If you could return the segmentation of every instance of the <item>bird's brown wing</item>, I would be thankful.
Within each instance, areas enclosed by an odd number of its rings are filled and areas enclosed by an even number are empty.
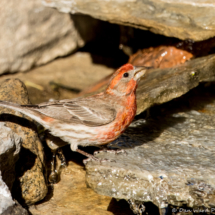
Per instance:
[[[67,102],[69,103],[65,103],[64,106],[70,114],[76,117],[82,121],[85,124],[89,126],[99,126],[107,124],[111,122],[115,119],[116,115],[116,111],[112,108],[103,103],[103,104],[88,103],[83,104],[83,102],[81,102],[81,104],[78,102]]]
[[[85,125],[94,127],[95,126],[99,126],[107,124],[111,122],[115,119],[116,115],[116,113],[115,109],[109,106],[105,103],[101,101],[97,103],[93,102],[90,100],[86,102],[86,99],[82,100],[66,100],[56,101],[49,103],[44,103],[40,104],[37,106],[32,106],[32,108],[44,114],[53,118],[68,122],[75,123],[85,124]]]

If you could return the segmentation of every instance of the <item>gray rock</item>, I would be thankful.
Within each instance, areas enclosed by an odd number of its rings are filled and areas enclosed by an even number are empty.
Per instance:
[[[125,153],[118,153],[102,152],[96,155],[96,157],[114,160],[116,162],[109,162],[101,163],[93,161],[89,161],[86,166],[87,172],[87,182],[90,187],[100,194],[110,196],[121,199],[130,199],[137,200],[142,202],[151,201],[160,207],[166,207],[166,203],[178,206],[186,205],[190,207],[199,206],[205,206],[206,208],[215,207],[215,168],[214,164],[215,160],[215,105],[214,88],[211,89],[211,94],[207,97],[209,90],[200,97],[198,97],[202,90],[196,91],[191,95],[187,96],[188,100],[181,100],[177,103],[169,102],[167,106],[157,107],[156,112],[161,112],[155,117],[145,119],[140,119],[132,123],[124,135],[108,146],[125,149]],[[186,108],[188,103],[191,108]]]
[[[9,128],[5,126],[4,122],[0,122],[0,169],[2,176],[3,181],[6,183],[10,190],[11,190],[15,179],[15,165],[19,157],[19,155],[21,144],[21,137],[20,137]]]
[[[9,189],[3,180],[2,181],[1,170],[0,172],[0,214],[1,214],[5,211],[10,207],[14,205],[15,203],[12,199],[11,193],[10,193]]]
[[[137,92],[137,104],[138,108],[136,113],[139,114],[151,106],[164,103],[180,96],[186,93],[193,88],[199,85],[200,82],[209,81],[215,81],[215,55],[210,55],[208,56],[194,59],[187,62],[181,65],[176,66],[171,68],[163,69],[157,69],[149,70],[142,79],[138,85]]]
[[[93,0],[95,1],[70,0],[66,1],[62,0],[42,0],[43,4],[50,7],[57,7],[61,12],[81,13],[90,15],[96,18],[111,22],[149,30],[153,32],[167,36],[183,39],[192,39],[196,41],[208,39],[209,38],[215,36],[215,24],[213,21],[215,17],[215,2],[212,0],[206,2],[201,0],[181,0],[180,2],[172,0],[125,0],[109,1]]]
[[[11,206],[7,208],[8,209],[4,211],[1,215],[29,215],[29,212],[25,209],[17,202],[16,203],[16,204]]]
[[[69,14],[63,14],[54,9],[45,7],[42,5],[40,0],[29,1],[25,0],[22,0],[18,3],[12,0],[1,0],[0,18],[1,22],[0,29],[1,34],[0,41],[0,74],[8,72],[26,71],[33,67],[49,62],[59,56],[63,56],[75,50],[79,47],[84,45],[84,42],[75,28],[72,20]]]

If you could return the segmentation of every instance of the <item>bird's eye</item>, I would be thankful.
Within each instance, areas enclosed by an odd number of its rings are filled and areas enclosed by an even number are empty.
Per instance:
[[[125,77],[125,78],[129,76],[129,73],[125,73],[124,72],[123,77]]]

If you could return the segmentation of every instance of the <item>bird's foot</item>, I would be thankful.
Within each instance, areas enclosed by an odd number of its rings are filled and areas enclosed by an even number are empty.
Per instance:
[[[51,163],[51,172],[49,176],[49,180],[50,184],[54,184],[58,183],[60,179],[60,175],[62,171],[62,170],[67,168],[66,161],[65,157],[61,148],[54,150],[52,150],[53,154],[52,160]],[[61,164],[59,165],[57,165],[56,156],[56,154],[61,162]]]
[[[107,159],[97,158],[93,156],[94,157],[88,157],[87,159],[83,160],[83,163],[86,165],[88,162],[93,160],[100,163],[101,165],[101,163],[110,162],[115,162],[116,164],[116,161],[111,159]]]
[[[59,180],[58,181],[59,176],[57,172],[58,171],[52,171],[49,176],[49,181],[51,185],[54,184],[56,184]]]
[[[58,181],[58,173],[56,169],[56,151],[58,150],[52,150],[53,156],[52,154],[51,168],[51,172],[49,176],[49,180],[50,184],[56,184]]]
[[[79,149],[76,149],[76,151],[87,157],[89,157],[82,162],[85,164],[90,161],[92,160],[96,161],[100,163],[107,162],[117,162],[114,160],[108,159],[104,159],[98,158],[90,154]]]
[[[109,149],[106,147],[102,149],[94,152],[94,156],[95,155],[101,152],[107,152],[115,154],[127,153],[126,154],[128,153],[123,149],[115,149],[117,150],[113,149]]]

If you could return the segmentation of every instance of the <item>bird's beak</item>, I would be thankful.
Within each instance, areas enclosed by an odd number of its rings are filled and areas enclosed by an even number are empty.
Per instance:
[[[138,82],[142,76],[144,76],[148,68],[146,67],[136,67],[135,65],[134,70],[134,80]]]

